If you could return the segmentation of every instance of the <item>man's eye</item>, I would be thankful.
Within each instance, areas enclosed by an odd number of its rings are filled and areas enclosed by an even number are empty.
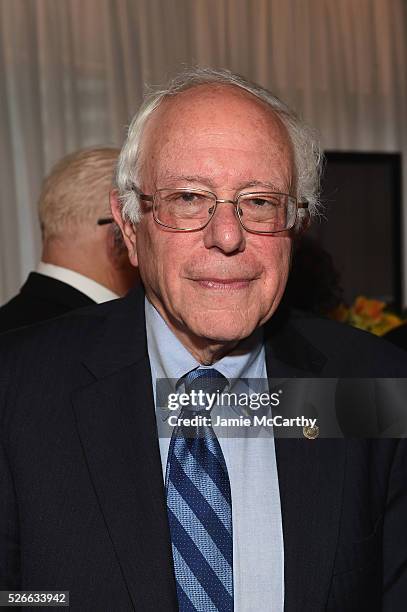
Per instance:
[[[183,192],[185,193],[180,193],[178,196],[178,200],[182,202],[190,203],[191,202],[198,201],[200,197],[200,195],[195,193],[189,192]]]
[[[270,206],[268,207],[273,207],[277,205],[277,202],[271,199],[258,197],[256,198],[251,198],[248,200],[246,200],[248,204],[253,206],[254,207],[265,207]]]
[[[180,205],[191,204],[191,203],[198,204],[206,198],[202,194],[193,192],[179,192],[175,191],[167,195],[165,199],[170,202]]]

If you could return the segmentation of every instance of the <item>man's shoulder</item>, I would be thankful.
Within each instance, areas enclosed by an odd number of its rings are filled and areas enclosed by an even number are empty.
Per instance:
[[[27,313],[27,301],[21,290],[0,307],[0,333],[3,333],[13,328],[20,327],[21,322],[25,321]],[[25,282],[24,288],[28,281]]]
[[[10,330],[31,325],[60,316],[71,310],[90,305],[94,303],[90,298],[65,282],[32,271],[18,293],[0,308],[0,333],[4,333]]]
[[[92,332],[111,311],[110,303],[103,304],[94,304],[90,306],[71,311],[57,318],[36,323],[36,324],[3,333],[0,337],[0,351],[16,349],[21,350],[35,349],[37,345],[61,347],[61,340],[63,340],[62,346],[66,349],[71,346],[80,345],[85,337],[92,334]]]
[[[385,339],[404,350],[407,350],[407,323],[405,323],[392,330],[386,334]]]
[[[349,376],[369,376],[376,377],[407,376],[407,353],[397,348],[387,341],[368,332],[353,327],[347,324],[334,321],[329,319],[317,317],[295,310],[291,315],[289,321],[290,327],[295,330],[311,345],[326,357],[328,371],[336,368],[339,374]]]
[[[140,301],[128,297],[98,305],[94,305],[73,311],[59,318],[0,335],[0,421],[7,415],[16,415],[27,410],[51,410],[52,406],[62,410],[74,392],[94,382],[139,361],[146,351],[145,344],[144,319],[137,320],[138,313],[143,313]]]
[[[79,359],[100,344],[101,340],[105,339],[104,351],[108,351],[112,342],[111,338],[116,338],[116,343],[126,342],[126,330],[135,334],[137,326],[136,320],[142,318],[141,297],[130,295],[123,298],[100,304],[94,304],[71,311],[57,318],[49,320],[27,327],[7,332],[0,335],[0,359],[6,359],[29,360],[33,358],[40,361],[43,367],[50,363],[66,362],[68,360]]]

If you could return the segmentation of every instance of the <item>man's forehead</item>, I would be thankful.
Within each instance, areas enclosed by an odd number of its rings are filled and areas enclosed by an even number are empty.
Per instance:
[[[249,92],[239,87],[231,85],[208,84],[196,86],[163,100],[160,105],[151,115],[145,127],[144,134],[148,142],[150,136],[165,139],[166,135],[173,138],[179,133],[196,128],[216,129],[220,123],[226,127],[243,122],[261,125],[271,124],[283,127],[274,110],[265,102]]]
[[[170,179],[181,182],[188,177],[202,186],[243,189],[258,181],[276,191],[288,188],[292,182],[293,159],[292,146],[286,128],[271,107],[251,94],[239,88],[226,86],[207,87],[199,86],[183,92],[164,102],[150,117],[143,136],[140,170],[142,183],[148,183],[144,188],[152,189],[169,183]],[[260,153],[261,157],[260,168],[257,160]]]

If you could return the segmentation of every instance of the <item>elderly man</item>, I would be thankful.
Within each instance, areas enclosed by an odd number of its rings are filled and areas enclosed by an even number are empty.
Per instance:
[[[238,436],[218,436],[208,414],[208,404],[182,408],[168,436],[157,436],[168,416],[155,393],[158,379],[167,379],[190,398],[204,390],[227,390],[237,381],[316,377],[403,377],[407,371],[404,354],[373,337],[332,322],[286,314],[281,303],[289,271],[293,236],[308,224],[308,215],[316,212],[319,154],[309,132],[283,104],[263,89],[225,71],[201,70],[184,73],[165,90],[148,99],[134,120],[120,158],[112,206],[114,218],[121,227],[132,263],[139,267],[143,286],[123,300],[81,310],[41,329],[12,334],[3,340],[0,393],[2,423],[0,587],[6,589],[70,590],[70,609],[93,611],[283,611],[403,610],[407,593],[406,452],[403,440],[314,439],[317,431],[291,439],[250,435],[250,427]],[[201,419],[190,427],[186,414]]]
[[[118,227],[107,223],[97,224],[109,217],[109,195],[119,150],[111,147],[94,147],[71,153],[58,162],[44,181],[38,204],[38,210],[42,236],[42,256],[36,270],[31,273],[18,294],[0,309],[0,332],[45,320],[93,303],[100,303],[123,296],[137,282],[137,271],[130,263]]]

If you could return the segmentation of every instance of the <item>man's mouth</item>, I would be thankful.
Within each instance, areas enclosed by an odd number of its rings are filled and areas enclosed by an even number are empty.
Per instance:
[[[254,279],[250,278],[220,279],[222,278],[197,278],[195,279],[191,279],[195,282],[201,287],[205,289],[212,290],[217,290],[230,291],[246,289]]]

